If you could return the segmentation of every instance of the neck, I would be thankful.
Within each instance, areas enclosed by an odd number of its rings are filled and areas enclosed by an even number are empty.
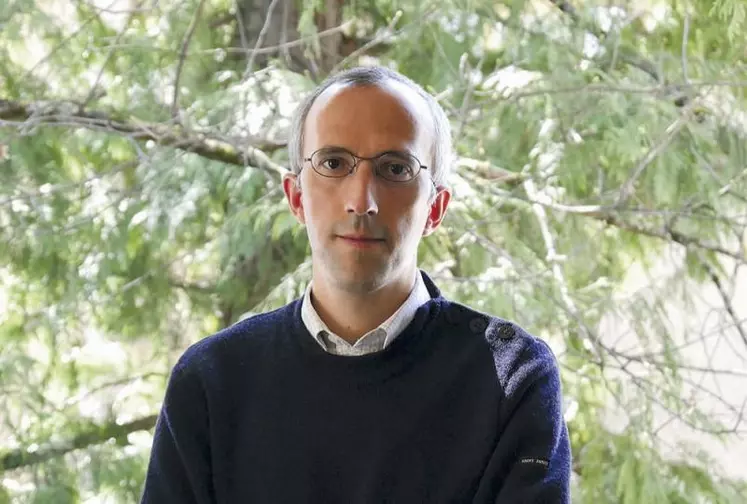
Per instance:
[[[415,284],[415,276],[419,272],[415,269],[410,273],[371,292],[353,292],[337,288],[329,282],[313,273],[311,302],[314,308],[321,319],[331,331],[345,340],[352,343],[387,320],[406,300]]]

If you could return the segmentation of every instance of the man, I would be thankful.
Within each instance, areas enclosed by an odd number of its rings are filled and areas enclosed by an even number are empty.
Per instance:
[[[275,311],[251,317],[189,347],[173,370],[157,425],[142,502],[155,504],[182,503],[569,503],[570,445],[562,413],[558,369],[549,347],[514,324],[446,300],[426,273],[417,268],[417,248],[421,238],[433,232],[443,220],[451,195],[445,184],[451,148],[449,123],[437,102],[409,79],[384,68],[358,68],[336,76],[321,85],[299,108],[289,142],[292,172],[282,180],[291,212],[306,227],[312,251],[312,281],[301,298]]]

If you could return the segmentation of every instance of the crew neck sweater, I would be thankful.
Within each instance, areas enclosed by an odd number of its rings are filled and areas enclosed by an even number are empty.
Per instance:
[[[546,344],[510,321],[487,315],[445,299],[427,275],[422,274],[432,299],[420,306],[410,324],[385,350],[361,356],[340,356],[326,352],[313,339],[301,320],[301,297],[276,311],[253,316],[190,346],[173,368],[157,423],[141,503],[148,504],[322,503],[326,504],[433,503],[570,503],[569,485],[571,461],[568,433],[562,414],[560,381],[555,356]]]

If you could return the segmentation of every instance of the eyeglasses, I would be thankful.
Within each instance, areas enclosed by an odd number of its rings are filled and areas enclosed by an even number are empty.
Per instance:
[[[361,157],[341,148],[323,148],[316,151],[308,158],[304,158],[304,162],[309,161],[315,172],[322,176],[332,178],[342,178],[353,173],[359,162],[365,160],[372,161],[377,176],[389,181],[399,183],[405,183],[415,179],[422,169],[426,169],[415,156],[405,152],[391,151],[385,152],[373,157]]]

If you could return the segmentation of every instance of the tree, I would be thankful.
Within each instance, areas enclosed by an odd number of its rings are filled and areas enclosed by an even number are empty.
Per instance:
[[[423,242],[419,259],[449,297],[516,321],[553,345],[561,364],[574,456],[574,502],[742,502],[747,474],[725,460],[747,454],[744,442],[747,368],[747,129],[745,12],[744,0],[651,0],[616,6],[600,0],[454,1],[393,2],[384,0],[294,2],[290,0],[9,0],[0,7],[0,428],[0,502],[81,502],[92,497],[136,503],[143,480],[153,426],[170,368],[187,345],[250,314],[281,305],[301,294],[310,273],[306,237],[285,208],[279,181],[286,168],[288,116],[301,96],[327,75],[355,64],[376,62],[396,68],[436,95],[451,117],[459,156],[452,183],[456,195],[443,228]]]

